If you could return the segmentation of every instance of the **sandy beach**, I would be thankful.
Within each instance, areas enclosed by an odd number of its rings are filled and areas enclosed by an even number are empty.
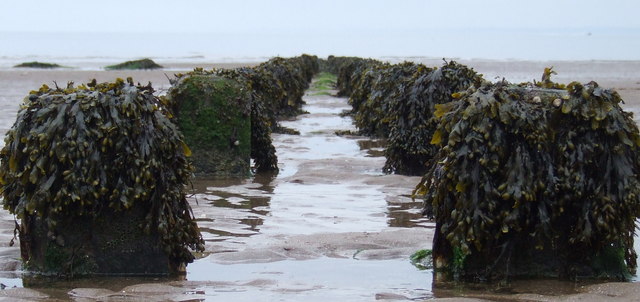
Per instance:
[[[433,224],[420,216],[421,202],[410,199],[410,193],[420,178],[382,174],[381,142],[358,136],[336,137],[335,130],[355,130],[349,118],[340,117],[340,112],[350,109],[345,98],[307,94],[305,99],[309,113],[282,124],[302,132],[299,136],[273,134],[280,165],[278,176],[260,176],[245,180],[195,179],[195,192],[189,198],[206,242],[206,250],[188,269],[187,280],[109,279],[50,282],[45,285],[27,286],[21,281],[19,244],[8,246],[13,236],[14,217],[6,211],[0,210],[0,281],[9,288],[0,291],[0,300],[22,299],[44,301],[78,300],[89,301],[125,298],[144,300],[215,300],[253,301],[263,299],[290,299],[310,301],[342,300],[357,301],[390,300],[418,300],[440,298],[444,301],[508,300],[519,301],[621,301],[640,300],[640,283],[594,284],[552,281],[516,282],[508,293],[491,288],[486,289],[433,288],[429,271],[419,271],[409,263],[408,257],[417,250],[431,248]],[[459,60],[491,80],[505,79],[513,82],[538,81],[545,67],[552,66],[558,74],[551,79],[563,83],[597,81],[602,87],[616,89],[626,103],[622,106],[633,114],[636,122],[640,121],[640,61],[521,61]],[[20,103],[30,90],[38,89],[42,84],[64,86],[69,82],[85,83],[94,78],[100,82],[129,77],[144,84],[150,81],[159,95],[166,93],[173,74],[191,70],[195,67],[214,68],[231,68],[256,65],[256,63],[208,63],[165,63],[165,69],[144,71],[109,71],[66,68],[49,70],[0,68],[0,132],[4,134],[14,123]],[[428,58],[382,58],[393,63],[409,60],[439,67],[443,60]]]

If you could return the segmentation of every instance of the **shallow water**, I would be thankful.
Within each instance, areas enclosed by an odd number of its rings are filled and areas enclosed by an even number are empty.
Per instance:
[[[214,271],[220,276],[215,279],[221,282],[229,282],[230,286],[224,287],[213,287],[201,286],[207,298],[229,299],[235,301],[254,301],[258,298],[263,301],[282,300],[313,301],[345,301],[374,300],[375,295],[388,292],[414,299],[431,298],[430,284],[432,283],[432,274],[428,271],[419,271],[407,261],[401,259],[387,260],[366,260],[331,258],[320,258],[308,260],[287,260],[274,262],[225,265],[212,262],[205,258],[194,263],[187,276],[190,281],[207,281],[211,279],[211,272]]]
[[[334,134],[339,130],[355,130],[349,117],[339,116],[343,111],[349,109],[346,99],[322,96],[306,96],[307,105],[303,108],[308,112],[294,120],[281,122],[283,126],[298,130],[301,135],[273,134],[273,140],[276,147],[280,171],[278,176],[260,175],[248,180],[195,179],[194,185],[195,194],[191,200],[194,212],[206,242],[228,242],[232,247],[245,241],[244,237],[326,233],[357,232],[377,232],[390,227],[430,227],[429,222],[420,215],[421,202],[411,200],[409,195],[418,178],[406,178],[412,180],[404,185],[404,196],[397,196],[385,193],[382,185],[362,183],[363,178],[385,177],[380,170],[385,158],[371,155],[372,150],[380,150],[381,144],[363,137],[345,137]]]

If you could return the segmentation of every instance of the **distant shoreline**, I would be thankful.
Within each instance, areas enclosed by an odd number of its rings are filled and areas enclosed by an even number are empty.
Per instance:
[[[120,63],[125,61],[149,58],[162,65],[164,70],[190,70],[197,67],[208,68],[234,68],[240,66],[256,65],[268,60],[273,57],[246,57],[210,59],[201,56],[174,58],[152,57],[139,57],[135,56],[129,57],[43,57],[34,56],[9,57],[0,55],[0,70],[13,70],[14,66],[25,62],[36,61],[59,64],[70,70],[87,71],[103,71],[106,66]],[[566,65],[584,65],[595,64],[640,66],[640,59],[634,60],[607,59],[581,60],[562,60],[558,59],[550,60],[516,59],[497,59],[475,58],[420,56],[359,56],[365,58],[370,58],[394,64],[409,61],[424,64],[428,66],[439,66],[445,61],[455,61],[472,66],[484,66],[497,64],[555,66],[555,64]],[[317,56],[325,59],[327,56]],[[314,53],[305,53],[312,55]]]
[[[417,28],[400,31],[377,29],[357,31],[305,31],[301,29],[292,28],[286,32],[205,33],[201,32],[167,33],[105,32],[101,33],[83,32],[0,32],[0,44],[5,46],[0,52],[0,68],[3,60],[20,58],[24,61],[49,61],[62,58],[72,60],[107,60],[111,63],[147,57],[157,61],[168,60],[187,62],[224,62],[233,63],[251,61],[264,61],[273,56],[292,57],[305,53],[325,57],[329,55],[369,57],[383,59],[396,57],[457,58],[464,60],[480,59],[485,60],[559,61],[624,60],[640,60],[640,32],[629,29],[581,29],[549,28],[537,30],[517,29],[466,28],[462,29],[423,29]],[[73,65],[60,61],[61,65]]]
[[[71,81],[77,84],[85,83],[95,78],[99,81],[112,81],[119,77],[124,78],[131,76],[135,82],[146,83],[151,82],[159,95],[165,93],[170,86],[169,78],[173,78],[174,74],[190,71],[197,66],[205,69],[218,68],[233,68],[258,65],[261,61],[256,60],[232,62],[225,60],[221,62],[212,61],[190,62],[171,60],[156,60],[166,68],[155,70],[106,71],[101,67],[113,63],[118,63],[123,61],[94,62],[81,68],[73,67],[76,65],[58,61],[53,58],[47,62],[57,63],[73,68],[47,69],[24,69],[11,67],[19,63],[12,62],[10,67],[2,67],[3,57],[0,56],[0,87],[4,87],[0,92],[0,108],[4,115],[0,120],[0,132],[4,133],[10,128],[20,103],[30,90],[38,89],[42,84],[53,85],[54,80],[59,86]],[[486,80],[492,81],[505,80],[516,83],[539,80],[545,67],[553,66],[557,74],[552,77],[554,81],[562,83],[577,81],[585,83],[596,80],[601,87],[616,89],[625,102],[624,108],[634,113],[637,121],[640,116],[640,61],[601,60],[597,61],[575,61],[495,60],[478,59],[468,60],[457,60],[482,74]],[[396,64],[406,59],[432,67],[442,66],[443,62],[442,58],[411,56],[413,57],[383,57],[379,58]]]

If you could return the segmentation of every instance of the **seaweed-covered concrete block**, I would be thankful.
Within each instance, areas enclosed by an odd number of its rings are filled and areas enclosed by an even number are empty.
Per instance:
[[[244,177],[250,175],[251,137],[251,94],[239,81],[204,73],[200,74],[194,72],[180,77],[168,93],[180,129],[192,152],[191,159],[197,175],[226,176],[235,176]]]
[[[622,110],[620,96],[614,91],[600,88],[596,83],[560,85],[544,81],[536,85],[512,85],[505,83],[491,84],[457,94],[459,100],[437,105],[434,114],[439,123],[429,141],[440,148],[416,192],[425,196],[425,211],[435,217],[436,227],[433,248],[434,267],[440,273],[449,273],[459,280],[502,280],[513,277],[540,277],[628,279],[637,267],[633,241],[637,219],[640,215],[640,133],[630,114]]]
[[[340,95],[349,95],[349,103],[353,106],[352,113],[357,127],[362,134],[381,136],[387,139],[388,144],[385,153],[387,160],[382,170],[386,173],[394,173],[408,175],[421,175],[425,173],[427,164],[439,149],[422,138],[432,136],[435,125],[433,118],[434,105],[452,101],[452,94],[480,84],[484,81],[473,69],[455,62],[447,62],[440,68],[428,68],[420,64],[406,63],[392,65],[369,59],[336,57],[331,57],[326,63],[339,71],[337,86]]]
[[[15,123],[6,135],[4,148],[0,152],[0,185],[4,207],[21,219],[20,234],[21,253],[26,267],[35,272],[69,275],[84,274],[165,274],[180,273],[186,264],[194,260],[191,251],[203,250],[204,245],[183,190],[193,172],[186,159],[190,152],[174,124],[165,116],[166,110],[155,96],[151,86],[133,85],[133,81],[119,79],[112,83],[96,83],[52,89],[45,85],[37,91],[32,91],[24,101]]]

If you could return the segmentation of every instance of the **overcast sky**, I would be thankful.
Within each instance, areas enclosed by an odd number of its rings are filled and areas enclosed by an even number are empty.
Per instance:
[[[62,32],[77,31],[100,32],[201,32],[224,33],[249,32],[299,32],[303,31],[324,32],[351,30],[375,30],[379,29],[402,30],[473,28],[521,29],[568,28],[588,29],[599,28],[622,28],[640,30],[640,0],[542,0],[528,1],[506,0],[443,0],[439,1],[415,0],[246,0],[112,0],[105,1],[43,0],[0,0],[0,31],[29,31]]]

